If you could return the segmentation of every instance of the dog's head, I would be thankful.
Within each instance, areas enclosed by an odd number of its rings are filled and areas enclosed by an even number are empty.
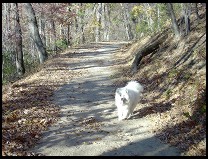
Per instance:
[[[125,104],[129,103],[129,99],[128,90],[125,88],[118,88],[116,91],[116,92],[119,96],[121,101],[122,101],[123,104]]]

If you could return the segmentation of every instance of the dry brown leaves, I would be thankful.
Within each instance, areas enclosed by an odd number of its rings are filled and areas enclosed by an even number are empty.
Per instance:
[[[53,91],[55,90],[63,84],[68,83],[71,78],[83,75],[82,74],[81,71],[74,71],[70,69],[69,64],[71,64],[79,59],[73,58],[74,52],[67,52],[60,54],[55,58],[48,60],[40,71],[23,79],[16,82],[11,85],[7,86],[7,89],[3,91],[2,102],[2,156],[25,156],[23,155],[31,156],[37,156],[41,154],[35,154],[31,152],[27,152],[28,148],[34,145],[41,137],[41,132],[47,129],[50,125],[56,121],[59,114],[59,107],[54,105],[51,101],[52,99]]]
[[[116,80],[115,85],[118,87],[125,84],[128,80],[136,80],[142,83],[145,89],[141,105],[145,104],[145,107],[139,109],[138,111],[139,117],[146,117],[156,124],[151,130],[163,141],[178,147],[183,151],[182,155],[195,156],[206,156],[206,67],[198,67],[200,63],[204,63],[205,59],[200,57],[200,54],[204,54],[203,49],[206,46],[206,41],[201,47],[202,49],[197,49],[191,54],[189,59],[182,63],[177,67],[172,68],[175,62],[179,60],[184,54],[188,54],[191,52],[185,52],[188,48],[192,48],[193,43],[197,41],[202,34],[204,34],[204,27],[200,27],[203,29],[198,28],[196,33],[193,31],[188,38],[178,42],[178,47],[174,48],[169,48],[173,42],[171,38],[167,39],[169,45],[164,48],[161,47],[161,51],[152,56],[147,56],[142,59],[140,68],[136,74],[130,77],[128,73],[131,66],[130,61],[125,59],[131,59],[133,52],[120,52],[115,57],[118,64],[116,68],[117,72],[120,76]],[[184,42],[183,47],[181,47],[181,42]],[[193,42],[188,41],[191,37]],[[136,47],[140,45],[132,45]],[[194,61],[196,63],[190,63]]]

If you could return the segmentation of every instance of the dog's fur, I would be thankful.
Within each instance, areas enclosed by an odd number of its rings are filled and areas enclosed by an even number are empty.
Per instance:
[[[115,98],[115,105],[117,106],[118,116],[118,120],[122,120],[126,118],[129,118],[132,114],[134,110],[134,109],[140,100],[141,98],[141,94],[143,91],[143,87],[139,82],[135,81],[130,81],[125,87],[119,88],[116,89]]]

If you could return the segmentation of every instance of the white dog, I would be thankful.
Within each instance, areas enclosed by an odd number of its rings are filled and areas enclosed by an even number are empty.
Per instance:
[[[126,118],[129,118],[132,114],[134,110],[134,109],[140,100],[141,98],[141,94],[143,91],[143,86],[139,83],[136,81],[130,81],[125,87],[119,88],[116,89],[115,98],[115,105],[117,106],[118,116],[118,120],[122,120]]]

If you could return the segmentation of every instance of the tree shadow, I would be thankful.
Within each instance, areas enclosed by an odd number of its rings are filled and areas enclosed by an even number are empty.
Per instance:
[[[159,102],[153,102],[149,103],[150,105],[150,106],[142,108],[136,111],[134,111],[134,113],[132,117],[130,117],[135,119],[139,118],[142,118],[148,115],[156,113],[161,113],[167,111],[169,111],[171,109],[172,105],[176,99],[173,99],[167,102],[164,102],[164,101],[157,103]]]
[[[177,60],[173,66],[174,67],[178,67],[178,66],[183,64],[184,62],[188,60],[193,53],[195,48],[199,42],[204,36],[205,35],[207,34],[205,32],[203,35],[198,38],[195,42],[183,55],[178,61]],[[205,39],[198,47],[204,43],[205,43],[206,39],[205,37]]]
[[[111,116],[115,109],[114,107],[109,107],[107,112],[102,112],[107,109],[104,106],[109,105],[109,101],[114,98],[114,96],[111,91],[114,91],[114,87],[110,87],[112,86],[103,84],[109,77],[105,78],[101,75],[94,78],[90,77],[86,82],[90,85],[84,90],[82,90],[86,88],[79,88],[85,83],[76,81],[77,82],[66,85],[64,85],[55,93],[64,91],[65,89],[66,93],[59,96],[61,102],[59,106],[50,105],[52,98],[53,92],[55,88],[60,87],[60,84],[54,84],[53,81],[47,81],[48,85],[38,84],[44,82],[42,79],[36,79],[32,80],[33,82],[16,83],[12,86],[10,96],[13,98],[4,98],[3,103],[2,112],[3,116],[2,120],[3,124],[3,134],[2,140],[5,144],[7,140],[8,142],[16,140],[26,149],[31,146],[31,144],[37,141],[42,131],[46,129],[46,127],[54,123],[54,117],[58,115],[57,113],[59,108],[65,105],[71,104],[77,107],[83,107],[83,112],[78,112],[74,111],[75,115],[71,114],[72,112],[64,112],[59,116],[66,117],[66,122],[61,126],[66,126],[72,123],[76,123],[75,118],[80,118],[84,120],[85,116],[87,118],[90,116],[96,116],[94,122],[99,126],[100,121],[103,119],[102,113],[107,116],[106,120],[110,120],[112,118]],[[70,65],[70,58],[76,57],[76,54],[72,52],[69,52],[58,55],[54,57],[64,59],[60,62],[56,62],[56,59],[53,63],[48,63],[47,66],[49,71],[64,70],[70,69],[74,67],[80,63],[71,63],[74,65]],[[84,58],[89,56],[93,57],[99,55],[110,54],[105,49],[98,52],[87,52],[79,53],[78,58]],[[20,122],[25,118],[27,118],[26,122],[27,121],[33,124],[16,124]],[[15,134],[5,133],[13,127]],[[115,52],[118,48],[112,46],[110,50],[111,53]],[[97,67],[100,64],[92,60],[88,64],[95,62]],[[9,113],[14,114],[10,117],[6,116]],[[40,123],[40,120],[47,121],[46,123]],[[84,121],[76,121],[83,125]],[[97,108],[100,103],[103,107]],[[62,129],[58,126],[57,132]],[[83,68],[82,62],[79,66]],[[104,63],[106,66],[111,64]],[[25,129],[24,134],[21,131]],[[53,145],[56,145],[56,142],[53,142]],[[24,115],[24,112],[29,113]],[[36,124],[31,122],[36,121]],[[42,75],[44,77],[44,71]],[[10,126],[7,125],[9,122]],[[69,125],[69,130],[71,128]],[[59,141],[64,141],[64,139]],[[92,129],[92,127],[88,127]],[[68,129],[64,130],[68,131]],[[76,136],[76,132],[74,136]]]
[[[111,148],[113,149],[102,153],[101,156],[180,156],[180,151],[166,144],[160,144],[160,141],[156,138],[154,136],[148,138],[142,139],[138,141],[131,142],[128,144],[119,148]]]
[[[132,118],[141,118],[151,114],[158,113],[162,113],[172,109],[172,104],[177,104],[176,102],[182,101],[187,98],[186,104],[191,105],[188,107],[193,107],[193,105],[199,105],[200,101],[204,101],[204,107],[202,106],[196,109],[195,108],[191,109],[194,110],[193,114],[185,114],[188,112],[183,112],[183,116],[187,115],[187,120],[184,121],[173,126],[167,125],[158,136],[164,141],[168,141],[167,138],[168,137],[170,143],[175,146],[179,146],[183,151],[185,153],[190,149],[194,147],[198,148],[197,144],[206,140],[206,114],[201,112],[206,106],[204,98],[205,98],[206,86],[203,86],[204,97],[202,98],[198,97],[194,102],[194,104],[190,101],[194,98],[181,96],[181,94],[186,95],[185,91],[190,91],[187,87],[192,85],[195,86],[200,87],[202,84],[197,85],[198,80],[196,77],[196,71],[199,78],[198,70],[199,71],[206,66],[206,62],[205,58],[201,58],[195,51],[202,47],[205,47],[206,41],[206,33],[198,34],[201,36],[196,38],[194,33],[189,40],[188,38],[186,42],[187,46],[187,50],[178,56],[175,63],[171,58],[167,64],[163,62],[161,67],[168,68],[163,72],[158,73],[156,68],[155,72],[150,69],[145,70],[144,74],[139,74],[138,72],[138,77],[134,77],[145,86],[144,93],[144,98],[148,93],[157,92],[150,99],[149,107],[145,107],[137,110]],[[166,52],[162,52],[158,53],[155,53],[154,56],[149,56],[143,59],[142,65],[139,67],[141,68],[148,64],[151,65],[151,63],[155,58],[159,58]],[[152,72],[151,77],[147,77],[146,72]],[[206,150],[201,149],[202,154],[206,155]],[[177,89],[180,93],[173,91],[176,87],[180,89]],[[175,93],[179,94],[179,97],[175,98],[172,97],[177,95]],[[158,109],[160,105],[164,109]],[[178,104],[178,108],[179,107],[184,105]],[[173,67],[169,66],[173,65]]]
[[[77,80],[64,85],[59,89],[54,92],[55,96],[52,97],[55,104],[62,108],[60,117],[62,117],[63,122],[57,124],[51,127],[49,130],[45,131],[42,137],[44,142],[39,141],[41,142],[37,145],[39,150],[46,148],[52,147],[55,145],[64,143],[66,147],[78,146],[86,143],[91,144],[99,139],[101,139],[108,135],[108,132],[101,130],[101,126],[106,122],[112,123],[110,121],[117,118],[114,114],[116,110],[115,106],[110,103],[114,103],[114,96],[115,88],[111,85],[104,85],[101,83],[105,83],[106,79],[104,78],[97,78],[95,79],[91,78],[85,81]],[[86,120],[92,120],[92,123],[87,123]],[[70,107],[70,111],[65,111],[68,107]]]
[[[188,151],[190,147],[197,147],[198,142],[204,142],[206,145],[206,111],[206,88],[200,91],[197,98],[193,104],[194,110],[192,115],[188,115],[184,114],[187,118],[187,120],[173,126],[172,127],[168,126],[164,128],[162,132],[156,135],[161,139],[164,140],[164,137],[169,139],[171,143],[171,145],[177,146],[181,148],[182,152],[184,152]],[[201,148],[197,148],[201,150],[201,154],[206,155],[206,147],[205,149]],[[167,134],[171,133],[171,135]]]
[[[112,62],[109,62],[104,56],[115,53],[116,52],[119,50],[119,45],[117,46],[112,46],[109,44],[107,45],[108,49],[102,49],[106,47],[104,47],[100,49],[94,50],[92,50],[86,49],[86,51],[82,51],[76,50],[76,53],[71,51],[61,54],[57,55],[56,58],[59,58],[64,59],[60,62],[56,62],[56,66],[58,66],[58,68],[53,68],[49,70],[66,70],[68,69],[73,70],[77,70],[90,68],[97,67],[104,67],[116,65]],[[68,59],[73,57],[74,58],[86,59],[87,58],[89,59],[86,61],[80,62],[76,62],[72,61],[71,63],[67,62],[70,60]],[[54,63],[52,63],[47,66],[51,66],[55,64]],[[95,59],[96,56],[100,58],[99,59]],[[103,46],[107,46],[105,45],[103,44]],[[112,58],[111,61],[113,60]]]

